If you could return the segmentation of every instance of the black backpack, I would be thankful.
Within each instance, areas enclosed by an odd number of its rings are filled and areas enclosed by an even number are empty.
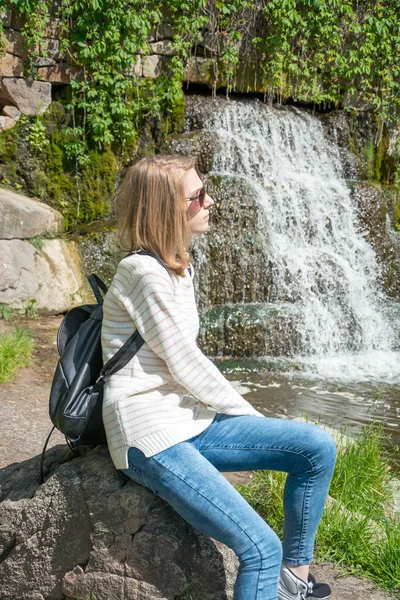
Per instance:
[[[49,413],[53,426],[47,438],[41,455],[40,468],[40,483],[44,481],[43,465],[45,452],[51,436],[55,428],[63,433],[72,451],[76,446],[106,444],[106,436],[102,419],[102,408],[104,384],[110,376],[126,365],[138,351],[144,342],[138,331],[134,331],[127,341],[107,363],[103,365],[101,342],[101,330],[103,314],[103,297],[101,292],[106,294],[107,288],[103,281],[95,274],[91,274],[88,279],[98,303],[78,306],[70,310],[64,318],[58,330],[57,345],[60,357],[55,372],[50,392]],[[136,253],[152,256],[165,268],[165,266],[159,258],[144,250],[140,250]]]

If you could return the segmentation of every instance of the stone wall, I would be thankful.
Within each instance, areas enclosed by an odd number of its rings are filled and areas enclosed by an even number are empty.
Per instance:
[[[62,214],[36,200],[0,188],[0,213],[2,217],[0,224],[0,302],[17,309],[23,309],[33,302],[35,308],[43,314],[61,313],[92,298],[85,280],[76,242],[57,238],[62,232]]]
[[[19,113],[30,115],[42,114],[52,101],[52,88],[63,85],[69,85],[72,80],[84,78],[83,70],[74,59],[74,54],[69,50],[63,52],[61,48],[62,33],[59,19],[52,17],[46,28],[44,40],[35,50],[37,57],[32,61],[27,57],[22,29],[25,24],[25,17],[12,9],[2,14],[6,42],[4,55],[0,55],[0,105],[2,112],[0,119],[0,130],[11,128],[19,117]],[[173,30],[170,24],[166,22],[161,24],[148,36],[148,54],[138,54],[127,77],[140,77],[154,79],[160,74],[167,59],[175,53],[172,42]],[[219,42],[206,33],[202,42],[197,43],[196,56],[189,57],[184,72],[183,81],[187,83],[204,84],[215,91],[217,84],[222,85],[221,77],[218,71]],[[246,54],[246,64],[239,64],[236,70],[235,91],[244,92],[258,91],[264,92],[257,64],[254,59]],[[35,70],[35,78],[31,80],[23,78],[27,68]]]

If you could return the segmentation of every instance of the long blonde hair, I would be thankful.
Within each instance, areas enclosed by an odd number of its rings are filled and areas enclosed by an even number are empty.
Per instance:
[[[114,203],[118,224],[118,242],[121,248],[129,252],[143,248],[158,256],[177,276],[184,276],[184,271],[189,265],[190,257],[188,252],[191,236],[187,222],[184,192],[183,174],[179,170],[186,172],[195,167],[195,162],[192,157],[180,156],[159,155],[142,158],[129,168],[114,197]]]

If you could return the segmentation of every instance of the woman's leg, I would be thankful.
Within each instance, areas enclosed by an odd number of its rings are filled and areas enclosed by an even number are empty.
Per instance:
[[[279,538],[234,488],[208,460],[201,455],[196,446],[201,435],[192,440],[180,443],[149,458],[145,458],[143,453],[134,447],[129,450],[128,459],[130,468],[123,472],[132,478],[143,484],[169,503],[185,520],[204,533],[233,549],[239,558],[240,564],[235,587],[234,600],[276,600],[279,575],[282,557],[282,550]]]
[[[283,499],[285,516],[283,540],[283,560],[289,566],[308,565],[312,560],[316,531],[323,512],[324,506],[335,464],[336,452],[335,442],[331,436],[321,428],[311,424],[279,419],[248,416],[230,416],[219,414],[213,424],[198,437],[198,448],[202,455],[220,471],[232,471],[265,469],[288,472]]]

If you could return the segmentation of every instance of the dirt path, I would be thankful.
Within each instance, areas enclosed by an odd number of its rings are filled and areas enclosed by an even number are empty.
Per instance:
[[[51,428],[51,424],[48,414],[48,400],[51,383],[58,356],[55,342],[57,330],[62,318],[57,316],[40,318],[36,320],[23,319],[20,324],[26,326],[34,332],[36,345],[31,365],[23,370],[9,383],[0,385],[0,468],[15,462],[19,462],[40,454],[46,438]],[[393,600],[393,596],[379,590],[367,580],[349,576],[342,576],[339,570],[329,563],[313,566],[312,571],[318,580],[328,583],[332,586],[334,600]],[[249,473],[231,473],[226,475],[231,482],[246,483]],[[55,430],[50,445],[65,444],[65,438]],[[10,324],[0,320],[0,331],[11,328]]]

